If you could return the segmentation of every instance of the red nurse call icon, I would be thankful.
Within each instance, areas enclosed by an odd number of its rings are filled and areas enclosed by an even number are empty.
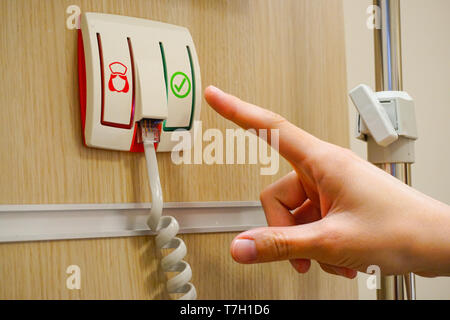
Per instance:
[[[129,89],[129,85],[126,74],[127,72],[127,67],[123,64],[119,62],[114,62],[108,65],[111,72],[110,78],[108,84],[109,90],[113,92],[115,91],[118,92],[122,92],[127,93]]]

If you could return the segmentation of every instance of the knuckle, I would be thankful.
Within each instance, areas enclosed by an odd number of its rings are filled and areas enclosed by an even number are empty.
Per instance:
[[[279,188],[280,180],[277,180],[264,188],[260,193],[260,195],[259,197],[261,202],[263,203],[271,200],[276,197],[277,191]]]
[[[288,121],[280,115],[276,113],[266,109],[264,109],[265,111],[265,115],[267,122],[271,125],[269,126],[273,128],[277,128],[279,127],[286,122]]]
[[[327,143],[325,143],[322,148],[317,148],[311,155],[309,158],[305,159],[303,165],[310,171],[317,182],[324,182],[325,179],[330,177],[330,173],[336,174],[336,168],[342,174],[346,173],[351,166],[356,156],[351,150]]]
[[[341,147],[336,146],[336,150],[335,152],[337,161],[338,161],[340,165],[344,166],[347,165],[356,158],[356,154],[352,151],[349,149]]]
[[[338,146],[335,146],[336,150],[335,152],[336,158],[340,165],[344,166],[348,166],[352,164],[352,162],[353,162],[360,159],[353,151],[347,148],[342,147]]]
[[[345,161],[352,157],[350,155],[352,152],[348,149],[326,142],[324,142],[321,148],[317,148],[312,155],[312,157],[315,161],[322,160],[332,160],[333,162],[338,161]]]
[[[305,159],[305,164],[310,166],[313,167],[318,163],[322,163],[325,161],[333,158],[335,154],[331,145],[327,143],[321,143],[319,147],[315,149],[311,152],[309,157]]]
[[[265,239],[265,247],[269,249],[268,256],[276,260],[284,260],[290,258],[291,249],[290,242],[288,238],[283,232],[273,231],[270,236]]]
[[[271,198],[272,194],[271,187],[269,186],[265,188],[260,192],[260,197],[259,197],[262,204],[263,204],[268,200]]]
[[[325,146],[318,149],[311,153],[311,155],[303,160],[301,166],[307,169],[311,173],[313,178],[319,183],[325,178],[330,171],[326,169],[330,162],[332,162],[334,157],[333,152],[331,152],[327,146]]]

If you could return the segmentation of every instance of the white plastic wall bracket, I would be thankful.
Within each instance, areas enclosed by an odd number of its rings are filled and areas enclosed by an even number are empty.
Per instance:
[[[390,120],[387,113],[378,100],[374,92],[367,86],[362,84],[358,86],[350,91],[350,96],[359,113],[359,115],[369,132],[378,144],[385,147],[398,139],[398,136],[393,125]]]
[[[373,163],[395,163],[399,162],[414,163],[414,141],[418,138],[413,99],[406,92],[394,91],[373,92],[371,88],[366,85],[362,84],[351,90],[349,94],[359,114],[357,119],[356,128],[356,136],[357,138],[368,142],[368,160]]]
[[[178,141],[172,141],[171,136],[175,130],[186,130],[194,134],[193,125],[194,121],[199,119],[201,106],[201,81],[199,64],[192,37],[186,28],[143,19],[98,13],[83,13],[81,17],[81,26],[78,43],[80,98],[84,141],[87,146],[92,147],[126,151],[143,151],[137,139],[138,123],[143,118],[163,120],[161,139],[157,151],[171,151]]]

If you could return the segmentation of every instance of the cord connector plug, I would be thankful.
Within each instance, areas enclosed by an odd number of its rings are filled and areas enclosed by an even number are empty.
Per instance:
[[[162,124],[162,120],[161,120],[144,119],[140,121],[140,125],[142,142],[145,143],[159,143],[160,139],[160,133]]]

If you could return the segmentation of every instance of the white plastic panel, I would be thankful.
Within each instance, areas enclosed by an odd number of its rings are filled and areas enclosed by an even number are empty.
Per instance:
[[[193,132],[192,123],[199,119],[201,104],[201,82],[199,65],[192,37],[186,28],[148,20],[121,16],[95,13],[83,13],[81,19],[81,27],[84,48],[86,69],[86,100],[85,141],[88,146],[108,149],[129,151],[134,145],[135,124],[143,118],[166,120],[157,151],[170,151],[177,142],[170,139],[174,130],[179,128]],[[125,75],[128,82],[128,90],[124,90],[124,80],[119,76],[114,77],[112,87],[118,90],[110,90],[110,80],[112,73],[108,65],[115,62],[121,62],[127,69]],[[103,92],[102,87],[101,64],[103,67]],[[102,96],[104,101],[102,122]],[[101,50],[98,42],[98,36],[101,40]],[[114,71],[120,74],[123,70]],[[121,65],[115,65],[119,70]],[[135,103],[133,108],[133,93]]]

